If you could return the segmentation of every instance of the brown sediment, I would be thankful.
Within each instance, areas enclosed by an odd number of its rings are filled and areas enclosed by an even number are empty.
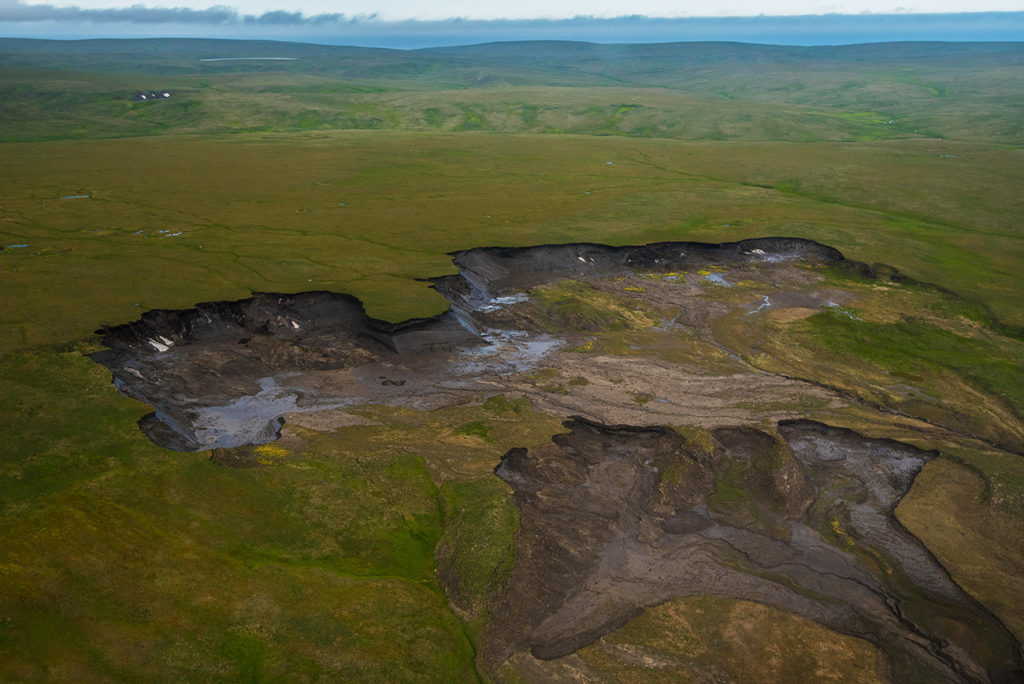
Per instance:
[[[712,430],[710,443],[691,440],[666,427],[606,426],[574,417],[547,447],[511,450],[495,472],[512,487],[521,516],[516,565],[506,584],[494,593],[485,657],[495,669],[516,652],[527,650],[540,659],[560,658],[586,646],[649,607],[676,597],[707,594],[755,601],[810,618],[838,631],[870,640],[885,652],[898,676],[913,681],[1014,681],[1024,675],[1018,644],[998,620],[957,586],[930,553],[894,519],[893,510],[925,462],[936,455],[890,440],[872,439],[810,421],[786,421],[771,432],[745,426]]]

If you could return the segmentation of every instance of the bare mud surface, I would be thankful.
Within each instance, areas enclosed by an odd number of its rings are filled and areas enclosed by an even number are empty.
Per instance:
[[[877,440],[809,421],[784,422],[771,431],[745,427],[714,429],[712,444],[694,442],[668,428],[611,427],[576,418],[564,423],[569,430],[541,448],[512,450],[504,456],[495,473],[511,486],[522,515],[515,570],[492,615],[489,659],[499,664],[523,649],[540,659],[558,658],[572,653],[622,625],[645,608],[680,596],[706,594],[751,600],[809,617],[835,630],[873,641],[887,654],[897,677],[918,681],[1008,681],[1020,676],[1019,650],[1013,638],[993,616],[958,587],[926,549],[894,520],[893,510],[924,463],[935,455],[898,442]]]
[[[188,311],[148,311],[138,322],[99,330],[108,349],[92,357],[112,370],[118,389],[156,409],[140,426],[157,444],[177,450],[197,450],[273,441],[288,413],[325,411],[358,404],[379,403],[428,408],[510,392],[527,395],[558,415],[580,414],[604,421],[655,424],[685,418],[699,423],[723,424],[752,418],[750,410],[735,407],[739,387],[747,403],[775,401],[807,392],[825,398],[824,392],[800,383],[757,373],[740,362],[720,359],[709,372],[702,358],[691,364],[615,356],[571,353],[600,322],[570,316],[552,319],[528,294],[531,288],[571,277],[584,278],[606,288],[611,279],[637,273],[672,273],[700,267],[733,268],[740,278],[746,269],[794,275],[793,262],[831,263],[842,259],[837,251],[807,240],[767,238],[720,245],[673,243],[618,248],[587,244],[510,249],[482,248],[453,255],[461,274],[438,279],[434,286],[452,302],[451,311],[436,318],[390,324],[367,317],[359,301],[344,294],[313,292],[291,295],[262,293],[244,301],[201,304]],[[657,323],[666,336],[711,337],[704,329],[712,310],[694,299],[706,276],[668,282],[658,295],[663,307],[678,309],[672,317]],[[588,384],[570,397],[540,389],[529,375],[540,366],[585,379]],[[823,307],[829,295],[820,293],[803,296]],[[784,412],[770,418],[794,417]]]
[[[813,410],[842,409],[855,399],[812,384],[759,371],[726,344],[737,320],[794,321],[850,302],[852,294],[827,285],[820,268],[844,262],[837,250],[801,239],[767,238],[726,244],[662,243],[634,248],[587,244],[474,249],[452,255],[460,273],[433,281],[452,307],[440,317],[393,324],[371,319],[353,297],[334,293],[260,294],[238,302],[206,303],[185,311],[151,311],[134,323],[100,330],[107,349],[92,357],[112,371],[117,388],[155,408],[139,425],[156,444],[179,450],[213,449],[222,466],[253,467],[255,460],[225,448],[273,441],[285,422],[325,431],[367,420],[347,409],[372,403],[423,410],[480,402],[497,394],[528,398],[535,409],[568,420],[568,433],[539,448],[511,450],[495,471],[511,487],[521,519],[515,568],[491,597],[482,658],[491,671],[525,656],[550,660],[573,654],[651,606],[682,596],[711,595],[755,601],[812,619],[837,631],[870,640],[886,654],[895,679],[913,681],[1024,681],[1020,646],[994,616],[960,589],[926,548],[897,522],[892,512],[932,453],[803,420]]]

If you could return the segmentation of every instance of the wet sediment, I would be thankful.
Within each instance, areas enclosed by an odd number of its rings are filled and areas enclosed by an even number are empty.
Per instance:
[[[624,624],[644,609],[676,597],[706,594],[750,600],[807,617],[838,631],[870,640],[885,652],[899,681],[1018,681],[1024,676],[1018,643],[996,618],[959,588],[925,547],[896,521],[893,512],[923,464],[936,455],[898,442],[873,439],[811,421],[787,421],[772,432],[744,426],[712,430],[712,443],[699,443],[665,427],[607,426],[576,418],[546,446],[508,451],[494,472],[512,487],[521,518],[514,568],[506,584],[495,592],[486,657],[496,664],[525,649],[541,660],[566,656]]]

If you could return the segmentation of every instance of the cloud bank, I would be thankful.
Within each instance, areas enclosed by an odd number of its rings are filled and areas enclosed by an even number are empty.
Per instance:
[[[169,8],[149,7],[137,4],[126,8],[88,9],[75,6],[57,6],[50,4],[25,4],[16,0],[0,0],[0,23],[67,22],[98,24],[120,23],[139,24],[229,25],[234,24],[267,25],[271,26],[290,25],[318,26],[326,24],[341,24],[354,21],[373,21],[374,15],[368,15],[349,18],[337,13],[306,16],[300,12],[290,12],[281,10],[269,11],[258,15],[242,14],[228,6],[218,5],[200,10],[182,7]]]

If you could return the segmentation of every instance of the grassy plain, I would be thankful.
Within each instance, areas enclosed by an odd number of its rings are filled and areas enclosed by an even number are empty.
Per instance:
[[[824,314],[778,327],[797,347],[844,359],[846,379],[863,372],[925,377],[938,404],[946,387],[976,391],[1019,425],[1024,233],[1024,132],[1021,46],[784,49],[713,45],[635,49],[613,46],[500,46],[405,53],[273,44],[186,42],[31,43],[0,40],[0,415],[0,501],[5,540],[0,553],[0,680],[313,680],[319,676],[408,680],[428,671],[441,680],[475,680],[474,651],[486,594],[500,578],[516,523],[506,492],[489,471],[507,448],[543,442],[559,424],[507,399],[425,415],[367,408],[368,424],[323,434],[297,429],[288,442],[260,453],[266,467],[235,471],[151,445],[134,427],[145,408],[117,394],[105,372],[86,358],[100,325],[128,322],[147,310],[244,297],[253,291],[337,290],[356,294],[377,317],[396,320],[439,312],[445,302],[418,279],[452,272],[448,252],[469,247],[587,241],[627,244],[666,240],[725,241],[767,235],[811,237],[867,263],[882,262],[951,291],[962,310],[919,313],[865,288],[856,322]],[[901,520],[1021,637],[1024,618],[1003,587],[1022,570],[1010,545],[1024,518],[1024,480],[1017,455],[975,443],[946,445],[901,508]],[[875,662],[864,646],[778,616],[730,617],[733,605],[697,605],[718,615],[700,644],[765,620],[808,644],[808,661],[786,661],[811,673],[825,657]],[[664,647],[663,629],[639,621],[581,656],[612,673],[627,667],[607,654]],[[199,62],[199,58],[255,54],[299,56],[295,63]],[[171,89],[167,101],[133,102],[135,91]],[[639,620],[665,622],[675,613],[672,605]],[[763,655],[744,651],[735,676]]]
[[[372,314],[392,320],[438,312],[444,300],[413,280],[452,272],[447,252],[474,246],[596,241],[624,244],[663,240],[732,240],[761,235],[806,236],[837,247],[850,258],[871,262],[899,260],[899,267],[912,276],[953,289],[1017,326],[1024,322],[1018,302],[1023,241],[1013,218],[1022,214],[1016,189],[1024,184],[1020,150],[972,146],[930,140],[855,144],[710,143],[576,136],[340,132],[308,136],[170,137],[6,145],[4,151],[0,240],[13,247],[3,252],[4,288],[3,348],[9,350],[82,338],[101,324],[126,322],[145,309],[184,307],[201,300],[242,298],[252,291],[344,290],[363,298]],[[920,187],[878,171],[892,160],[924,178]],[[959,153],[955,160],[940,157],[951,148]]]

